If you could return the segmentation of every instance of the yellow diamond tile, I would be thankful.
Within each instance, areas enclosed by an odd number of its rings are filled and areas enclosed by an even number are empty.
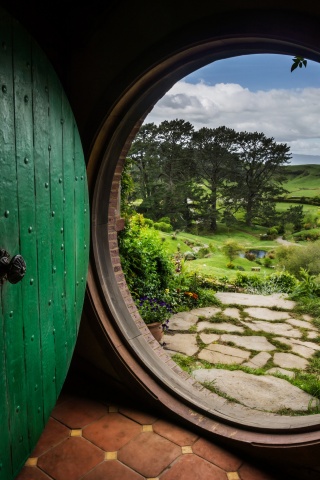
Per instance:
[[[25,464],[27,466],[36,466],[37,464],[37,462],[38,458],[36,457],[32,457],[28,458],[28,459]]]
[[[142,431],[145,432],[152,432],[153,430],[153,429],[152,425],[143,425],[142,427]]]
[[[240,480],[240,477],[239,477],[237,472],[227,472],[227,474],[228,480]]]
[[[105,460],[116,460],[117,458],[117,451],[113,452],[105,452]]]
[[[191,446],[183,446],[181,447],[182,453],[183,454],[188,454],[193,453],[192,448]]]
[[[75,437],[81,437],[82,435],[82,429],[73,429],[72,431],[71,429],[70,436]]]

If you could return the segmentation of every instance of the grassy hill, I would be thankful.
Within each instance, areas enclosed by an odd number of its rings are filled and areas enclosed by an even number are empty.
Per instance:
[[[283,185],[284,188],[290,192],[287,196],[288,199],[292,198],[296,196],[299,197],[303,196],[308,197],[312,197],[320,195],[320,165],[316,164],[310,164],[306,165],[291,165],[283,167],[283,172],[287,178],[287,180]]]

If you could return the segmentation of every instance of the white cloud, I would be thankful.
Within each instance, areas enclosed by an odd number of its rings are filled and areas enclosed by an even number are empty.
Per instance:
[[[237,84],[227,84],[221,83],[211,86],[204,83],[192,84],[179,80],[156,105],[146,119],[145,123],[153,122],[158,124],[165,120],[183,119],[190,122],[196,130],[204,126],[212,128],[224,125],[238,131],[263,132],[268,137],[272,137],[278,142],[287,143],[294,153],[320,155],[320,88],[286,89],[253,92]]]

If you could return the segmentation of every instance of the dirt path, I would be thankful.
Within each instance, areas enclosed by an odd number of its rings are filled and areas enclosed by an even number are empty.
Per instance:
[[[292,242],[285,240],[281,237],[277,237],[275,240],[279,243],[283,245],[290,246],[299,246],[301,247],[302,245]]]

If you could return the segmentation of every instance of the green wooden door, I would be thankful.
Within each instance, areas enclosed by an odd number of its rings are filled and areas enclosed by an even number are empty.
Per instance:
[[[26,263],[26,273],[21,282],[14,284],[4,281],[0,289],[0,480],[9,480],[15,477],[36,444],[59,394],[67,373],[75,344],[83,303],[88,263],[89,243],[89,211],[85,164],[80,139],[73,115],[58,78],[42,51],[24,29],[4,11],[0,10],[0,247],[13,256],[21,253]]]

